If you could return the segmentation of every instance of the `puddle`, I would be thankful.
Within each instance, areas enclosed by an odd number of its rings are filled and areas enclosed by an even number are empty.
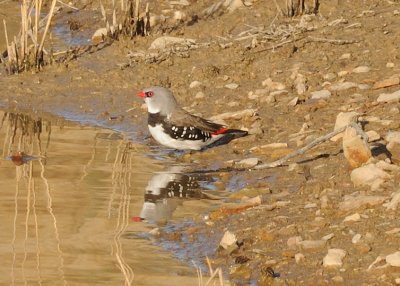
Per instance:
[[[150,240],[139,238],[140,234],[149,232],[154,226],[148,223],[135,221],[134,217],[143,216],[150,221],[166,222],[199,215],[211,206],[211,201],[199,199],[205,195],[197,189],[209,179],[204,175],[194,176],[182,174],[186,166],[163,167],[169,165],[168,159],[161,162],[144,155],[150,151],[148,147],[130,142],[120,134],[106,129],[86,127],[58,118],[51,117],[40,118],[22,114],[0,112],[0,188],[2,196],[0,214],[0,256],[3,266],[0,271],[0,284],[47,284],[56,285],[67,284],[90,285],[145,285],[197,285],[196,269],[179,262],[171,253],[156,246]]]

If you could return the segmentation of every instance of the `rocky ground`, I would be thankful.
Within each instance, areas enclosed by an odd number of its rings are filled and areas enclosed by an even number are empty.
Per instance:
[[[399,59],[400,25],[400,3],[396,1],[321,1],[317,15],[311,14],[289,18],[279,15],[277,8],[271,1],[247,1],[209,10],[216,1],[179,1],[172,5],[167,0],[154,7],[154,28],[149,36],[124,39],[91,53],[84,53],[75,60],[47,67],[40,73],[5,76],[3,71],[0,81],[1,103],[9,109],[27,109],[54,113],[128,131],[134,130],[135,138],[149,144],[155,144],[147,136],[145,111],[134,95],[138,89],[155,84],[171,87],[179,101],[191,112],[223,122],[230,126],[249,130],[250,136],[206,152],[186,154],[176,160],[203,168],[228,168],[229,172],[221,172],[220,190],[224,189],[228,175],[244,177],[249,184],[244,188],[226,196],[225,202],[205,216],[195,216],[195,226],[174,229],[174,235],[160,228],[160,240],[173,240],[185,247],[196,247],[201,258],[203,248],[212,246],[216,250],[211,259],[213,266],[222,266],[235,285],[247,285],[251,280],[260,285],[400,285],[400,226],[398,221],[400,196],[399,188],[400,168],[399,103],[400,63]],[[293,158],[280,167],[255,170],[255,166],[280,158],[327,134],[351,121],[357,121],[369,137],[367,144],[349,128],[344,139],[328,140],[303,154]],[[80,14],[70,13],[76,23]],[[99,13],[97,8],[90,17]],[[94,9],[94,5],[84,9]]]

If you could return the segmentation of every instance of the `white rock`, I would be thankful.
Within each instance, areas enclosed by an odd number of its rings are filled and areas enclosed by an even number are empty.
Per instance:
[[[341,91],[346,90],[352,88],[358,88],[359,85],[357,83],[351,82],[342,82],[338,83],[331,85],[330,89],[333,91]]]
[[[399,166],[385,162],[386,161],[379,160],[381,161],[378,161],[375,165],[379,168],[385,171],[398,171],[400,170],[400,166]]]
[[[378,179],[382,179],[383,181],[391,179],[391,175],[379,168],[374,164],[368,164],[353,170],[350,176],[354,186],[363,186],[365,185],[370,186]]]
[[[315,250],[324,248],[327,242],[326,240],[304,240],[300,242],[299,241],[299,246],[300,245],[302,249],[307,250]]]
[[[98,43],[103,41],[103,37],[106,37],[107,35],[107,29],[105,28],[100,28],[96,30],[92,36],[92,38],[91,38],[93,42]]]
[[[329,73],[327,74],[326,74],[322,77],[326,80],[328,80],[328,81],[336,78],[336,74],[334,73]]]
[[[182,44],[187,45],[191,45],[196,43],[195,39],[183,38],[168,36],[163,36],[154,40],[151,44],[149,48],[149,49],[160,50],[164,49],[169,46],[172,45]]]
[[[389,131],[385,139],[387,140],[385,141],[391,142],[395,142],[400,143],[400,131]]]
[[[298,264],[305,260],[305,256],[301,253],[296,253],[295,256],[295,260],[297,264]]]
[[[315,203],[309,203],[305,205],[304,208],[305,209],[317,208],[317,204]]]
[[[343,264],[342,260],[346,255],[346,251],[341,249],[330,249],[329,248],[328,253],[323,259],[323,266],[326,267],[341,267]]]
[[[238,84],[234,83],[229,83],[231,84],[226,84],[225,87],[232,90],[236,89],[240,86]]]
[[[267,87],[271,90],[283,90],[287,87],[285,85],[279,82],[273,82],[271,78],[268,78],[262,82],[262,86]]]
[[[298,246],[302,240],[303,240],[301,236],[292,236],[294,237],[290,237],[287,241],[287,244],[289,248],[294,248]]]
[[[392,93],[384,93],[380,94],[378,98],[377,97],[377,102],[396,102],[400,100],[400,90],[397,91]]]
[[[395,64],[391,62],[388,62],[386,65],[387,68],[394,68]]]
[[[391,194],[392,198],[391,201],[383,205],[389,210],[396,210],[400,202],[400,191],[396,192]]]
[[[202,92],[197,92],[195,96],[196,99],[201,99],[205,97],[205,94]],[[230,103],[232,103],[231,101]]]
[[[185,13],[181,11],[174,11],[173,18],[176,21],[184,21],[188,18],[187,17],[186,13]]]
[[[330,233],[330,234],[323,236],[322,239],[323,240],[327,241],[331,239],[335,236],[334,233]]]
[[[361,218],[360,214],[358,213],[354,213],[356,214],[350,215],[344,218],[343,222],[345,223],[346,222],[356,222],[360,220]]]
[[[362,195],[354,196],[346,195],[343,202],[339,203],[339,210],[344,211],[348,211],[355,210],[362,207],[369,206],[373,206],[381,204],[385,201],[387,197],[383,196],[374,196]]]
[[[398,251],[396,252],[386,256],[386,262],[390,265],[396,267],[400,267],[400,251]]]
[[[277,96],[286,95],[288,94],[288,91],[284,89],[282,90],[272,91],[270,94],[270,96],[275,96],[273,97]]]
[[[365,73],[370,71],[370,68],[367,66],[360,66],[355,68],[351,71],[354,73]]]
[[[252,117],[258,114],[256,109],[246,109],[244,110],[224,113],[211,117],[210,120],[219,122],[219,120],[232,119],[240,120],[245,117]]]
[[[233,233],[229,231],[225,231],[225,232],[220,242],[220,246],[224,248],[224,249],[228,249],[229,247],[233,245],[237,242],[236,235]]]
[[[199,81],[192,81],[189,86],[189,88],[193,89],[191,88],[196,88],[202,86],[202,83]]]
[[[368,131],[366,133],[368,137],[368,142],[373,142],[377,141],[381,139],[381,137],[376,131],[372,130]]]
[[[314,99],[329,98],[331,96],[331,92],[328,90],[324,90],[326,89],[318,91],[311,92],[311,98]]]
[[[238,162],[237,164],[244,168],[251,168],[255,166],[259,163],[259,159],[254,157],[252,158],[250,158],[244,159]]]
[[[349,74],[349,71],[345,70],[341,71],[339,71],[338,74],[339,77],[343,77]]]
[[[299,98],[298,97],[294,97],[293,99],[289,101],[287,105],[290,106],[296,106],[299,100]]]
[[[304,94],[307,88],[306,85],[306,80],[304,76],[304,75],[298,73],[296,74],[295,83],[294,81],[296,88],[297,94],[300,95]]]
[[[242,0],[226,0],[224,3],[224,5],[228,11],[230,13],[231,13],[236,10],[240,8],[241,8],[245,7]]]
[[[357,244],[361,239],[362,235],[361,234],[357,234],[353,236],[352,241],[353,244]]]
[[[357,119],[359,115],[357,112],[351,111],[353,112],[341,112],[337,115],[335,124],[334,129],[335,130],[339,129],[351,123],[352,122],[356,122]],[[332,139],[330,140],[335,142],[343,137],[343,132],[342,132],[331,138]]]
[[[341,55],[339,59],[350,59],[351,55],[350,53],[345,53]]]

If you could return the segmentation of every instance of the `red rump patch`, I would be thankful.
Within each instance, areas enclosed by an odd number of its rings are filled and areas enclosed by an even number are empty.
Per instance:
[[[217,135],[225,133],[228,129],[229,128],[222,128],[220,129],[215,132],[211,133],[211,135]]]

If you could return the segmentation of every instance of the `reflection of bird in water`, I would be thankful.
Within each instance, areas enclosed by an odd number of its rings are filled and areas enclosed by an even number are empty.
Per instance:
[[[168,221],[172,216],[172,214],[178,206],[182,203],[182,199],[196,198],[200,198],[204,197],[203,193],[199,190],[198,177],[190,176],[181,173],[184,167],[180,166],[174,166],[168,170],[160,173],[155,173],[148,183],[148,184],[145,190],[145,200],[140,214],[140,218],[145,219],[149,221],[158,223]]]
[[[38,158],[33,156],[28,155],[21,151],[19,151],[15,153],[7,157],[6,156],[6,160],[11,160],[16,166],[20,166],[32,160],[34,160]]]

